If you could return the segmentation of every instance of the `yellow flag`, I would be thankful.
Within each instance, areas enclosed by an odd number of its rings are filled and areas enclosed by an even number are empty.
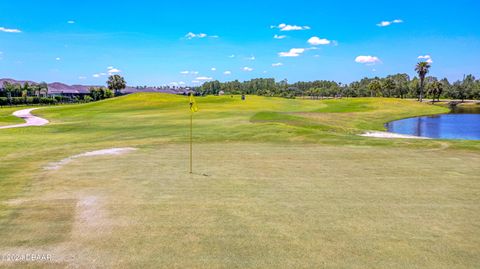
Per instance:
[[[193,113],[198,111],[198,107],[196,103],[195,99],[193,95],[193,94],[192,92],[189,96],[189,100],[190,108],[191,112]]]

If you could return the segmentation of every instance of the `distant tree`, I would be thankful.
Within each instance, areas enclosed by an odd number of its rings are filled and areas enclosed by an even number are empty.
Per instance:
[[[443,79],[439,81],[442,83],[442,88],[443,88],[441,96],[446,97],[444,96],[448,96],[451,91],[451,87],[452,87],[450,83],[447,78],[443,78]]]
[[[87,95],[85,95],[83,101],[87,103],[93,101],[93,98],[91,96]]]
[[[450,92],[449,94],[451,98],[457,99],[461,99],[462,101],[463,102],[466,98],[466,93],[465,88],[462,82],[461,81],[457,81],[455,82],[454,82],[450,90]]]
[[[108,79],[107,84],[109,89],[115,92],[115,96],[119,95],[119,91],[125,89],[126,87],[126,83],[123,77],[119,75],[111,75]]]
[[[95,101],[101,100],[113,97],[114,95],[114,93],[110,89],[102,87],[91,87],[89,90],[91,98]]]
[[[102,94],[103,96],[101,88],[93,87],[92,86],[89,90],[91,98],[95,101],[101,100],[102,98]]]
[[[7,81],[4,81],[3,85],[3,89],[5,92],[7,96],[11,96],[15,89],[15,88],[14,84],[11,83]]]
[[[464,97],[465,99],[469,98],[471,98],[473,95],[474,90],[475,86],[475,78],[473,75],[469,74],[470,75],[465,76],[462,82],[462,84],[464,91]],[[464,99],[463,100],[462,98],[462,103],[464,100]]]
[[[476,80],[474,86],[474,88],[472,94],[472,98],[475,99],[480,99],[480,80]]]
[[[27,103],[28,90],[23,90],[22,92],[22,96],[24,104],[28,104]]]
[[[419,76],[420,80],[419,97],[418,99],[421,103],[423,100],[423,95],[424,89],[425,77],[428,73],[431,66],[430,63],[422,61],[424,62],[418,62],[415,68],[415,70]]]
[[[5,81],[3,84],[3,88],[5,92],[7,99],[7,103],[10,105],[12,105],[12,96],[15,90],[15,84],[13,84],[9,82]]]
[[[430,83],[428,87],[428,95],[429,93],[432,97],[432,103],[436,101],[435,100],[436,98],[439,102],[440,95],[442,94],[443,90],[443,83],[438,81],[433,81],[435,82]]]
[[[29,94],[33,87],[32,88],[28,82],[25,82],[21,88],[20,93],[21,91],[21,96],[25,98]]]
[[[357,96],[356,93],[355,88],[350,86],[351,85],[343,85],[343,87],[341,89],[341,95],[348,98],[349,97],[353,97]]]
[[[108,89],[104,89],[103,96],[103,98],[107,99],[110,98],[114,97],[114,93],[111,91],[113,90],[111,90],[107,88]]]
[[[419,88],[420,88],[419,84],[420,85],[419,79],[416,77],[414,77],[408,84],[409,91],[407,95],[410,97],[414,97],[418,98],[420,92]]]
[[[408,84],[410,80],[410,77],[407,75],[409,74],[397,74],[391,77],[394,80],[395,84],[395,96],[399,97],[403,99],[408,92],[409,88],[409,86]]]
[[[37,88],[38,90],[38,95],[39,97],[42,93],[45,97],[48,96],[48,90],[49,92],[48,85],[46,82],[42,82],[40,83],[39,83]]]
[[[383,87],[382,87],[384,91],[383,92],[383,96],[390,97],[391,97],[396,87],[395,82],[392,78],[388,77],[384,80],[383,85]]]
[[[281,80],[279,83],[278,81],[278,87],[279,85],[280,89],[287,89],[288,87],[288,80],[286,79]]]
[[[375,97],[381,92],[382,86],[379,80],[373,80],[368,86],[368,88],[370,92],[371,97]]]

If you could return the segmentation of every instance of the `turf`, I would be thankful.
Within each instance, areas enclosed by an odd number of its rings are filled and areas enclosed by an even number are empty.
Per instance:
[[[20,107],[8,107],[0,108],[1,113],[0,116],[0,126],[23,123],[24,121],[21,119],[12,115],[11,113],[12,113],[15,111],[22,109],[24,107],[18,106]]]
[[[364,130],[382,130],[385,122],[398,118],[446,112],[445,108],[404,100],[371,98],[332,100],[294,100],[248,96],[244,103],[236,96],[197,98],[201,112],[195,114],[195,174],[188,175],[188,102],[185,97],[159,94],[136,94],[120,98],[89,104],[44,108],[34,112],[52,121],[50,125],[31,128],[0,130],[0,253],[38,251],[52,253],[53,261],[49,263],[4,264],[16,268],[35,267],[188,268],[475,268],[480,262],[479,166],[480,142],[470,141],[382,139],[358,137]],[[138,147],[136,152],[118,156],[103,156],[77,159],[58,170],[44,170],[48,164],[79,153],[112,147]],[[2,116],[10,114],[13,109],[1,109],[0,124],[7,124]]]

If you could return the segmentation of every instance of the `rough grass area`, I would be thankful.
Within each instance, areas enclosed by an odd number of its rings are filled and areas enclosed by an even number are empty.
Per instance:
[[[480,262],[480,189],[479,142],[469,141],[382,139],[365,138],[356,135],[370,129],[381,130],[385,122],[402,117],[445,112],[444,108],[408,101],[388,99],[294,100],[248,96],[244,103],[237,96],[197,98],[201,112],[195,114],[195,174],[188,175],[188,131],[189,115],[186,97],[156,94],[137,94],[97,103],[47,108],[34,112],[52,121],[48,126],[0,130],[0,255],[10,253],[50,253],[54,259],[47,263],[0,263],[8,268],[281,268],[475,268]],[[119,155],[95,156],[75,159],[56,170],[45,170],[48,165],[77,154],[114,147],[134,147],[138,150]],[[11,110],[0,110],[1,115],[11,114]]]

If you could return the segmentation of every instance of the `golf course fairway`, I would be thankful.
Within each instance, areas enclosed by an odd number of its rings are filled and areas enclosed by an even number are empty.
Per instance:
[[[43,126],[0,130],[0,254],[30,253],[51,255],[50,261],[15,263],[0,260],[0,267],[15,268],[351,268],[476,268],[480,263],[480,141],[390,139],[358,136],[368,131],[382,131],[386,122],[408,117],[449,112],[446,108],[405,100],[381,98],[360,98],[329,100],[304,100],[248,96],[244,102],[239,96],[197,97],[199,112],[194,114],[194,151],[193,174],[189,174],[189,134],[190,114],[187,97],[167,94],[142,93],[86,104],[45,107],[31,112],[51,122]],[[10,114],[22,107],[0,109],[0,126],[23,123]]]

